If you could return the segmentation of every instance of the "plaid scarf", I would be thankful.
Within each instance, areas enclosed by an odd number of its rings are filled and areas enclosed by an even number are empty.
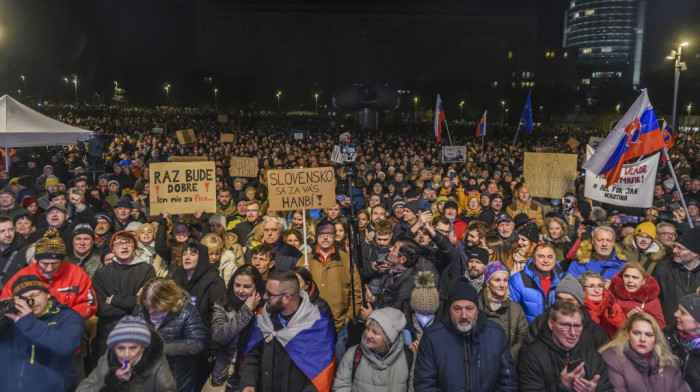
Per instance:
[[[107,236],[102,237],[95,235],[94,248],[99,249],[104,245],[107,239]]]

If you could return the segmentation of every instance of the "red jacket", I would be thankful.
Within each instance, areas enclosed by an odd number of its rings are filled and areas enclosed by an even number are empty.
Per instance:
[[[612,338],[617,330],[622,327],[626,320],[626,313],[624,313],[612,295],[609,290],[603,290],[603,298],[599,303],[595,303],[588,298],[586,298],[584,303],[586,310],[590,313],[592,320],[601,325],[605,330],[608,336]]]
[[[461,242],[466,231],[468,226],[467,223],[462,220],[458,217],[456,217],[453,223],[456,239],[457,237],[457,243]]]
[[[643,309],[643,311],[653,316],[657,321],[661,329],[665,328],[666,324],[660,302],[658,298],[660,293],[660,288],[656,280],[649,274],[646,275],[646,283],[642,286],[634,293],[630,293],[625,287],[622,279],[619,273],[612,278],[610,286],[610,292],[615,298],[617,303],[626,316],[630,310],[638,307]]]
[[[50,295],[54,296],[59,302],[68,306],[80,314],[85,320],[96,314],[97,308],[97,303],[95,293],[90,279],[86,272],[78,266],[67,262],[62,262],[58,269],[50,281],[43,277],[38,268],[38,262],[24,268],[15,274],[4,286],[0,298],[6,299],[12,297],[11,289],[14,282],[18,276],[27,275],[36,275],[47,285]]]

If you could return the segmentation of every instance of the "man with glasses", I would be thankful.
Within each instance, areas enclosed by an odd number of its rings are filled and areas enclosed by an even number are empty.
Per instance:
[[[688,231],[676,241],[672,252],[673,256],[672,260],[665,259],[658,263],[652,274],[660,286],[660,293],[659,298],[667,325],[671,325],[675,320],[673,313],[677,310],[680,299],[689,294],[695,293],[700,286],[700,228],[693,228]]]
[[[387,219],[383,219],[376,222],[374,226],[375,230],[367,233],[365,240],[362,244],[362,258],[364,266],[364,281],[372,294],[376,294],[380,291],[380,287],[382,278],[389,268],[390,264],[386,259],[391,247],[393,236],[392,224]]]
[[[264,310],[258,315],[245,350],[240,375],[240,387],[243,392],[266,391],[288,391],[292,392],[314,390],[329,391],[335,369],[334,352],[334,335],[333,322],[309,300],[308,294],[300,288],[299,281],[296,274],[290,270],[272,271],[266,286],[266,291],[263,298],[266,302]]]
[[[137,303],[137,294],[148,280],[156,276],[154,268],[142,259],[134,257],[137,241],[136,235],[127,231],[119,231],[111,237],[110,247],[113,258],[112,262],[97,270],[94,276],[94,285],[98,303],[98,318],[97,333],[93,343],[94,348],[91,357],[91,362],[94,367],[99,359],[107,350],[107,337],[116,324],[126,315],[130,315]]]
[[[238,236],[238,242],[243,248],[247,247],[248,236],[250,235],[254,227],[261,221],[260,219],[261,203],[257,200],[253,200],[246,202],[246,216],[245,220],[239,223],[233,228],[232,232]]]
[[[636,226],[633,236],[629,235],[622,240],[621,247],[627,259],[627,262],[639,262],[644,268],[647,274],[651,274],[659,261],[665,256],[666,252],[662,244],[657,239],[657,234],[658,230],[654,224],[650,222],[644,222]]]
[[[303,254],[297,248],[291,245],[287,244],[283,241],[283,234],[286,229],[286,222],[282,217],[268,215],[263,217],[262,222],[263,235],[262,242],[270,246],[274,249],[274,255],[272,261],[274,261],[275,268],[281,270],[294,268],[295,264]],[[250,248],[245,255],[246,264],[251,263],[253,252]]]
[[[53,297],[42,280],[37,275],[23,275],[14,280],[8,295],[14,299],[14,308],[0,318],[0,361],[3,365],[0,374],[0,391],[65,391],[75,388],[76,376],[73,359],[75,351],[79,348],[86,329],[80,315]]]
[[[656,237],[663,247],[666,252],[666,258],[672,258],[672,253],[675,241],[677,237],[677,233],[675,225],[671,223],[665,222],[660,222],[656,227]]]
[[[548,391],[571,390],[579,392],[610,391],[614,390],[608,378],[606,365],[596,348],[580,342],[581,334],[584,328],[583,323],[584,316],[581,307],[568,301],[556,301],[549,310],[547,324],[534,343],[524,348],[519,361],[518,368],[520,391]]]

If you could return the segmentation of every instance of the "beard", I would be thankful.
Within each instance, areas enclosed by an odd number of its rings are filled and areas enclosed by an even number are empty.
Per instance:
[[[284,308],[284,307],[280,300],[279,302],[273,303],[270,301],[268,301],[265,306],[267,311],[272,314],[277,314],[281,312]]]
[[[465,333],[469,332],[473,329],[474,323],[473,319],[467,318],[463,319],[453,320],[453,324],[460,332]]]

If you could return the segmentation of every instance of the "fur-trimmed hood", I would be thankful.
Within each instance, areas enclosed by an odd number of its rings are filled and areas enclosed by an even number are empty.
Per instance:
[[[581,242],[575,254],[575,258],[580,265],[586,264],[591,261],[593,250],[592,240],[590,239]],[[618,243],[615,243],[613,252],[611,260],[619,260],[626,261],[627,259],[621,247]]]
[[[665,248],[658,240],[654,240],[654,241],[650,246],[647,251],[643,252],[644,254],[648,256],[650,261],[657,262],[661,260],[666,254]],[[634,241],[634,235],[627,235],[623,240],[621,244],[622,251],[627,254],[633,252],[639,253],[639,249]]]
[[[641,302],[648,302],[658,298],[660,293],[660,287],[657,281],[650,275],[646,273],[646,283],[633,293],[631,293],[627,290],[619,273],[611,279],[610,291],[617,299]]]

